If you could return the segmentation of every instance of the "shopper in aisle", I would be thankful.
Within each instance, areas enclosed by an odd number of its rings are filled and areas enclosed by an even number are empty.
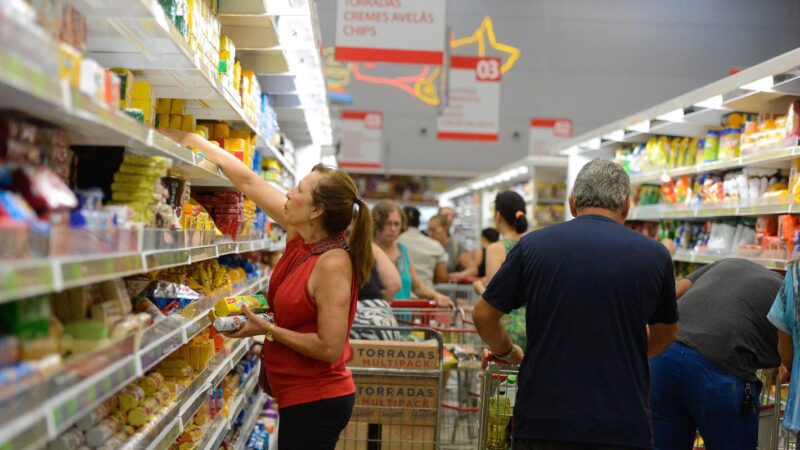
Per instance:
[[[783,426],[794,434],[800,436],[800,350],[800,301],[800,289],[798,285],[800,281],[800,263],[792,263],[787,270],[782,284],[767,317],[772,324],[778,328],[778,349],[782,364],[790,373],[789,392],[784,415]]]
[[[455,274],[466,270],[476,265],[476,263],[473,252],[463,251],[459,243],[451,237],[450,233],[451,225],[446,215],[441,214],[437,214],[428,221],[427,232],[428,236],[441,244],[445,251],[448,259],[446,269],[448,275]]]
[[[649,409],[649,374],[647,356],[656,356],[675,340],[677,313],[672,262],[664,245],[622,226],[630,206],[630,181],[623,169],[610,161],[594,160],[583,167],[577,176],[569,202],[574,220],[527,234],[511,252],[474,308],[473,318],[479,333],[498,360],[521,365],[514,417],[513,449],[581,449],[652,448]],[[527,305],[527,353],[512,343],[502,326],[503,315]]]
[[[473,285],[475,292],[480,295],[484,293],[488,284],[506,259],[507,255],[517,244],[520,239],[528,231],[528,223],[525,215],[526,203],[520,195],[512,191],[504,191],[496,194],[494,218],[497,229],[502,236],[502,239],[488,246],[486,252],[486,272],[482,280],[475,281]],[[503,324],[513,343],[524,349],[527,345],[525,327],[525,306],[510,312],[503,320]]]
[[[280,407],[279,450],[333,449],[353,410],[355,388],[352,373],[344,366],[350,355],[348,337],[356,311],[358,289],[368,281],[374,260],[371,244],[372,220],[366,205],[359,197],[355,183],[345,172],[319,165],[284,196],[230,153],[195,134],[165,129],[165,134],[182,144],[195,147],[220,168],[233,184],[258,205],[286,231],[286,250],[274,269],[269,285],[268,298],[275,322],[266,321],[243,308],[248,321],[245,327],[229,336],[238,338],[265,334],[260,384],[276,398]],[[343,236],[357,208],[357,214],[349,243]],[[308,423],[314,423],[314,433],[308,433]]]
[[[375,226],[375,241],[378,245],[395,264],[400,274],[402,286],[395,298],[397,300],[404,300],[411,299],[412,293],[421,298],[434,299],[439,307],[453,307],[453,303],[450,298],[435,291],[432,287],[421,280],[416,271],[415,263],[411,260],[409,251],[405,245],[399,241],[400,231],[403,227],[406,220],[402,209],[397,203],[389,201],[383,201],[374,206],[372,213]]]
[[[375,257],[375,264],[372,269],[369,280],[360,289],[358,295],[358,307],[350,335],[351,339],[388,340],[395,340],[400,337],[393,331],[359,328],[363,327],[397,327],[398,323],[392,312],[390,303],[402,286],[399,272],[394,264],[377,244],[373,243],[373,253]]]
[[[439,283],[447,282],[448,272],[447,268],[448,260],[446,251],[440,243],[434,239],[423,234],[420,230],[420,211],[414,207],[404,207],[403,211],[405,218],[404,230],[397,241],[407,248],[411,261],[414,265],[421,282],[429,286]]]
[[[724,259],[696,270],[676,285],[679,318],[677,340],[663,353],[650,360],[651,396],[655,450],[692,450],[696,431],[700,432],[707,447],[713,449],[754,449],[757,445],[759,415],[757,410],[761,384],[756,376],[757,369],[780,366],[780,358],[777,350],[778,332],[766,317],[783,280],[778,274],[756,263],[742,259]]]
[[[477,250],[473,256],[474,260],[473,264],[463,271],[457,274],[457,276],[467,278],[476,277],[484,278],[486,275],[486,252],[488,247],[499,240],[499,234],[495,228],[488,227],[490,228],[484,228],[481,233],[481,248]]]

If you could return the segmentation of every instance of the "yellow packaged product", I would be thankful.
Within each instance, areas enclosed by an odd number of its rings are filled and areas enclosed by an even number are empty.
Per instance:
[[[217,316],[222,317],[234,314],[241,314],[242,312],[241,307],[246,304],[250,310],[255,313],[259,313],[266,312],[269,308],[266,298],[260,294],[253,295],[226,297],[218,301],[215,305],[215,312]]]
[[[184,115],[186,108],[186,99],[171,99],[171,109],[169,113],[172,115]]]
[[[246,148],[245,140],[240,138],[224,138],[224,148],[229,152],[238,152],[236,151],[244,152]]]
[[[140,175],[148,177],[162,177],[166,176],[166,169],[162,168],[142,166],[123,163],[119,168],[119,172],[125,174]]]
[[[147,191],[141,191],[136,193],[124,192],[112,192],[112,201],[117,202],[141,202],[148,203],[157,202],[162,199],[162,195]]]
[[[137,406],[129,411],[127,415],[127,423],[132,426],[137,428],[143,426],[156,412],[160,406],[156,398],[151,397],[146,399]]]
[[[230,130],[230,138],[239,138],[245,140],[250,140],[251,138],[252,133],[248,130],[242,129],[233,129],[235,130]]]
[[[182,115],[172,114],[174,115],[170,115],[169,128],[173,129],[180,130],[182,125]]]
[[[182,116],[182,123],[180,129],[184,131],[189,132],[193,131],[196,127],[196,118],[192,115],[188,114]]]
[[[142,156],[129,153],[123,155],[123,163],[130,165],[136,165],[149,167],[168,168],[172,166],[172,161],[168,158],[157,156]]]
[[[198,410],[194,417],[193,422],[196,425],[201,427],[208,422],[208,408],[205,402]]]
[[[70,45],[63,43],[59,44],[59,78],[62,80],[68,80],[70,86],[76,89],[80,86],[80,79],[82,55]]]
[[[226,138],[230,137],[230,126],[226,123],[214,123],[213,128],[213,133],[212,135],[213,139],[221,141]]]
[[[149,106],[152,101],[151,88],[149,81],[139,80],[141,81],[134,81],[133,85],[133,89],[132,96],[133,100],[142,100],[146,101]]]
[[[169,127],[169,120],[170,116],[167,114],[158,114],[156,117],[156,128],[159,129],[168,129]]]
[[[239,92],[242,85],[241,66],[240,62],[236,61],[233,66],[233,85],[235,92]]]
[[[160,115],[167,115],[171,114],[171,99],[167,98],[158,98],[157,103],[157,113]]]
[[[156,371],[149,374],[141,379],[138,384],[144,391],[146,396],[153,396],[161,387],[164,383],[164,379],[163,375]]]
[[[128,385],[119,395],[119,411],[126,412],[138,406],[145,397],[145,392],[139,385]]]
[[[197,125],[196,129],[194,130],[201,132],[203,137],[207,139],[210,137],[209,134],[209,129],[207,126],[203,125]]]
[[[185,443],[195,442],[201,439],[204,434],[204,429],[200,428],[195,425],[189,425],[179,437],[178,442],[182,444]]]

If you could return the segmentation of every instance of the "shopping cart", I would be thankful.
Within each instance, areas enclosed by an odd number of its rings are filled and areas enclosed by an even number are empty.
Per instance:
[[[782,421],[788,395],[788,384],[782,384],[779,379],[779,371],[775,369],[765,369],[759,371],[758,376],[763,385],[760,397],[758,446],[759,450],[797,450],[797,437],[781,426]]]
[[[480,419],[478,448],[482,450],[507,450],[511,442],[511,432],[513,417],[513,405],[516,395],[516,386],[508,390],[508,379],[510,375],[518,376],[518,367],[501,365],[490,362],[482,373],[480,397]]]
[[[356,398],[353,412],[350,422],[340,436],[336,450],[398,450],[403,449],[438,450],[441,422],[441,409],[443,369],[442,361],[443,347],[441,337],[437,332],[428,328],[407,326],[383,327],[353,326],[361,334],[374,334],[378,331],[390,331],[398,340],[351,340],[352,357],[348,363],[356,384]]]
[[[444,372],[443,380],[444,396],[441,403],[443,420],[440,429],[440,446],[444,449],[473,449],[478,436],[478,419],[479,377],[483,344],[473,324],[467,320],[462,309],[437,308],[435,302],[423,301],[399,301],[391,303],[393,312],[399,324],[416,325],[424,325],[439,333],[442,337],[445,349]]]
[[[438,283],[434,285],[434,290],[451,298],[458,307],[470,311],[480,297],[474,290],[473,286],[473,282],[481,279],[479,278],[460,277],[450,278],[449,283]]]

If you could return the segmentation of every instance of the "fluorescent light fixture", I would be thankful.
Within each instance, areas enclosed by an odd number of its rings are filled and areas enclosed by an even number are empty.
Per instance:
[[[671,122],[682,122],[684,117],[684,112],[683,108],[679,108],[658,116],[655,119],[659,120]]]
[[[603,139],[609,140],[617,142],[620,142],[624,140],[625,133],[624,129],[620,129],[613,131],[603,136]]]
[[[646,120],[636,123],[629,127],[626,128],[629,130],[634,131],[642,133],[648,133],[650,130],[650,120]]]
[[[711,109],[722,109],[723,99],[723,95],[716,95],[695,104],[694,106]]]
[[[662,183],[669,183],[672,179],[672,177],[668,174],[665,171],[661,176],[660,178]]]
[[[329,155],[325,156],[320,157],[320,163],[324,164],[329,166],[338,167],[338,162],[335,156],[333,155]]]
[[[768,76],[758,80],[745,84],[740,87],[742,89],[754,91],[770,91],[774,84],[774,80],[772,76]]]
[[[316,46],[313,34],[313,27],[310,16],[297,15],[299,16],[279,16],[277,19],[277,28],[276,32],[282,49],[286,50],[295,49],[309,49],[314,50]]]
[[[581,147],[593,149],[599,149],[601,145],[601,138],[597,137],[598,138],[593,138],[578,145]]]

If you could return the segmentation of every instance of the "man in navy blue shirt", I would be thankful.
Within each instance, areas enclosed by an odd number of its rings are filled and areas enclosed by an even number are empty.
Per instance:
[[[674,341],[677,331],[677,310],[672,262],[668,251],[662,244],[622,226],[630,207],[630,181],[622,168],[610,161],[594,160],[583,167],[576,178],[569,201],[574,220],[525,235],[510,253],[474,309],[473,316],[478,332],[498,359],[513,364],[520,364],[519,389],[514,412],[513,449],[601,449],[652,448],[649,406],[649,381],[648,358],[662,352]],[[502,315],[526,305],[527,353],[511,343],[502,325]]]

